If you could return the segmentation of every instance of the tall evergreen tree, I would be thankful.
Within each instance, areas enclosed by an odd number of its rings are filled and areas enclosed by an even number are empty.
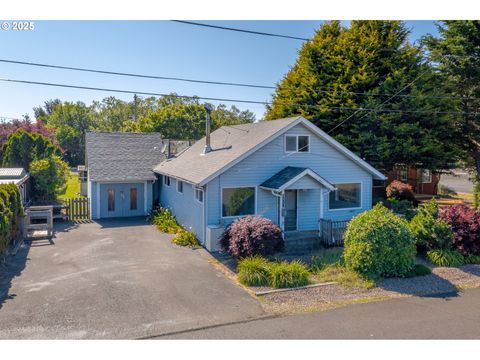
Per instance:
[[[422,96],[444,95],[430,66],[424,63],[422,51],[408,42],[409,31],[402,21],[352,21],[349,28],[342,27],[338,20],[324,23],[317,31],[313,39],[302,46],[296,62],[277,87],[271,106],[267,108],[266,118],[270,120],[288,116],[302,115],[327,132],[358,155],[387,172],[397,163],[418,164],[432,170],[451,168],[455,160],[456,149],[446,146],[452,139],[451,119],[440,111],[449,110],[448,103],[443,99]]]

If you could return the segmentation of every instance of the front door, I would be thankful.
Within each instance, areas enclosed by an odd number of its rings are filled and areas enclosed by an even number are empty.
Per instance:
[[[286,231],[297,231],[297,190],[285,190],[285,207],[284,230]]]

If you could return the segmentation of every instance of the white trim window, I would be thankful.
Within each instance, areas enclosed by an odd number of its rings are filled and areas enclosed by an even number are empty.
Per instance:
[[[398,172],[399,176],[399,180],[400,180],[403,182],[407,182],[408,180],[408,173],[409,167],[406,165],[400,165],[399,168]]]
[[[177,179],[176,186],[177,192],[181,194],[183,194],[183,181]]]
[[[310,136],[308,135],[285,135],[284,145],[284,149],[286,153],[297,153],[295,152],[303,153],[307,152],[306,153],[310,152]]]
[[[361,199],[362,187],[361,183],[344,183],[342,184],[335,184],[336,190],[330,192],[329,197],[329,210],[336,210],[357,209],[361,208]]]
[[[432,181],[432,175],[431,170],[427,169],[420,169],[421,175],[421,183],[431,183]]]
[[[222,211],[222,217],[235,217],[249,215],[254,215],[256,211],[256,187],[236,187],[234,188],[222,188],[222,197],[221,201]]]
[[[169,187],[170,185],[171,180],[169,176],[163,176],[164,181],[164,185]]]
[[[195,197],[196,201],[197,201],[201,203],[205,202],[204,201],[204,191],[201,189],[196,188],[195,191]]]

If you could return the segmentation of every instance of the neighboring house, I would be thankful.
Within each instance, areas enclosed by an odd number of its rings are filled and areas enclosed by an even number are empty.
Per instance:
[[[374,196],[378,196],[385,197],[385,189],[393,180],[398,180],[411,185],[414,193],[421,195],[436,195],[438,191],[438,185],[440,181],[440,174],[427,169],[424,169],[419,166],[407,165],[396,165],[393,170],[388,173],[386,183],[377,187],[374,187]]]
[[[24,205],[28,204],[30,201],[30,175],[22,168],[0,168],[0,184],[4,184],[11,183],[15,184],[19,189]]]
[[[90,211],[93,219],[116,217],[141,216],[148,214],[158,196],[158,186],[153,186],[157,179],[153,171],[154,167],[164,160],[162,139],[160,133],[109,133],[93,132],[86,134],[86,154],[87,192],[90,199]]]
[[[162,177],[154,187],[158,187],[162,206],[171,208],[179,223],[194,232],[203,244],[210,250],[215,250],[218,237],[226,226],[239,217],[249,214],[261,215],[280,225],[285,232],[293,232],[319,230],[319,219],[347,220],[361,212],[370,209],[372,204],[372,180],[386,180],[385,176],[303,117],[284,119],[223,127],[215,131],[208,137],[197,142],[176,157],[161,163],[153,170]],[[206,142],[211,144],[211,151],[204,152]]]

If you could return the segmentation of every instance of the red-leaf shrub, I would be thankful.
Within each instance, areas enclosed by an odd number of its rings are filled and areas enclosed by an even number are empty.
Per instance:
[[[235,258],[243,258],[256,255],[267,256],[283,250],[284,244],[280,227],[269,220],[260,216],[251,216],[249,215],[235,220],[223,233],[219,241],[221,248]]]
[[[439,210],[439,218],[447,221],[451,226],[454,234],[453,247],[464,256],[471,255],[480,255],[480,212],[472,209],[465,205],[453,205],[455,206],[446,207]]]
[[[415,203],[416,201],[414,195],[412,186],[410,184],[404,183],[398,180],[394,180],[387,186],[386,191],[387,198],[394,198],[398,200],[407,200],[411,201]]]

